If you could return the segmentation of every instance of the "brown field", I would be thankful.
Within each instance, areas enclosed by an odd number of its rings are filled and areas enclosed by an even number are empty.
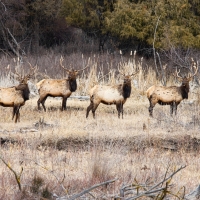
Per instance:
[[[37,103],[38,95],[30,99],[21,109],[21,122],[16,124],[11,119],[12,109],[0,107],[0,119],[1,157],[9,165],[7,166],[1,162],[0,169],[0,199],[54,199],[51,194],[55,194],[60,197],[77,193],[86,188],[90,187],[94,184],[117,178],[118,180],[106,187],[96,189],[91,192],[91,199],[110,199],[114,196],[119,194],[119,188],[124,184],[129,184],[135,182],[143,184],[150,181],[152,185],[161,180],[167,171],[172,172],[182,166],[186,165],[186,167],[175,175],[171,182],[171,192],[178,194],[177,191],[183,192],[184,186],[186,195],[193,190],[199,184],[200,176],[200,159],[199,155],[200,147],[200,119],[199,114],[200,110],[197,93],[192,91],[188,100],[182,101],[178,108],[178,112],[177,116],[170,117],[170,110],[169,106],[162,106],[156,105],[154,109],[154,118],[149,118],[148,108],[149,104],[144,92],[146,88],[154,82],[149,78],[148,84],[137,89],[133,87],[131,98],[129,98],[124,106],[124,119],[118,119],[116,110],[114,105],[108,106],[100,104],[96,112],[96,119],[92,119],[92,112],[86,120],[86,109],[89,104],[89,100],[81,101],[77,99],[70,98],[67,102],[68,109],[63,112],[60,111],[61,103],[61,99],[57,98],[48,98],[46,102],[47,112],[37,110]],[[20,193],[14,174],[9,167],[19,175],[22,166],[23,170],[20,178],[20,182],[22,189]],[[81,86],[72,96],[80,95],[85,87]],[[87,95],[86,88],[83,95]],[[140,85],[144,85],[143,79]],[[152,74],[147,77],[153,77]]]

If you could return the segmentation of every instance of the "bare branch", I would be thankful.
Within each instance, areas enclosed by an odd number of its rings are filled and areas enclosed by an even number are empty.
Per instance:
[[[115,179],[100,183],[93,186],[87,189],[86,189],[79,193],[74,195],[73,196],[69,198],[65,196],[63,197],[57,198],[57,200],[73,200],[80,197],[81,196],[85,194],[90,192],[92,190],[96,189],[98,187],[105,185],[107,185],[116,181],[117,179],[116,177]]]
[[[4,10],[6,13],[7,9],[5,5],[1,0],[0,3],[2,4],[4,8]]]
[[[188,78],[192,78],[193,77],[197,74],[198,68],[197,63],[193,60],[195,59],[191,58],[192,62],[191,69],[192,67],[196,70],[195,71],[192,76],[190,73],[188,76]]]
[[[0,155],[0,158],[5,165],[14,173],[15,177],[16,180],[20,191],[21,191],[22,187],[21,189],[21,184],[20,179],[23,171],[23,167],[21,167],[21,170],[18,176],[17,174],[7,162],[6,164],[6,162]]]
[[[154,61],[156,69],[157,75],[159,74],[156,61],[155,47],[156,46],[154,46],[156,38],[156,33],[159,21],[161,16],[159,16],[157,20],[157,21],[154,33],[153,47]]]
[[[170,178],[171,180],[173,176],[181,170],[185,168],[187,166],[182,166],[179,168],[167,177],[166,178],[166,174],[165,173],[164,179],[155,185],[150,188],[151,189],[146,189],[146,187],[144,187],[143,188],[142,185],[137,185],[136,190],[139,186],[139,188],[142,187],[143,189],[145,188],[145,190],[144,192],[137,194],[135,191],[136,196],[135,196],[128,198],[124,199],[127,200],[132,200],[137,199],[143,196],[149,196],[156,195],[158,193],[162,191],[163,192],[158,195],[162,195],[165,196],[167,192],[168,193],[170,192],[167,190],[170,185],[169,186]],[[162,186],[164,182],[166,186],[164,187],[162,187]],[[159,189],[158,187],[161,185],[161,186]],[[128,189],[131,191],[130,189],[132,188],[130,188]],[[135,187],[133,188],[134,190],[135,188]],[[124,192],[123,193],[124,195]]]

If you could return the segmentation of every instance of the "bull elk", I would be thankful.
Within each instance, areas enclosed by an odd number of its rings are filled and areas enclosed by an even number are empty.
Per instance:
[[[149,109],[149,113],[152,118],[153,114],[153,109],[154,107],[157,103],[161,105],[170,105],[170,114],[173,115],[173,111],[174,112],[176,116],[177,111],[177,107],[183,99],[188,99],[189,87],[189,83],[196,74],[198,70],[198,68],[196,64],[192,58],[192,65],[195,70],[193,75],[189,74],[188,77],[184,76],[184,77],[179,76],[180,70],[177,73],[177,69],[175,75],[179,80],[181,82],[182,82],[181,86],[172,86],[168,87],[160,86],[151,86],[147,91],[147,97],[150,103]]]
[[[0,105],[4,107],[13,107],[13,111],[12,120],[13,120],[15,116],[15,123],[20,122],[20,109],[25,103],[29,98],[30,91],[28,85],[28,80],[34,75],[36,68],[35,66],[35,68],[31,68],[30,73],[26,75],[20,75],[15,69],[15,73],[18,77],[19,85],[11,87],[5,88],[0,88]]]
[[[37,83],[36,85],[40,96],[37,102],[38,108],[39,111],[40,109],[40,103],[41,103],[45,112],[46,112],[45,102],[48,96],[49,97],[62,97],[62,104],[61,111],[66,110],[66,106],[67,98],[73,93],[71,92],[75,92],[77,88],[77,84],[76,79],[80,71],[81,71],[87,68],[87,66],[84,68],[80,70],[75,70],[73,69],[69,70],[64,67],[62,63],[63,62],[63,58],[61,56],[60,63],[61,67],[68,73],[68,78],[64,79],[44,79]]]
[[[124,79],[124,80],[123,84],[109,86],[103,85],[95,85],[90,91],[90,104],[87,108],[86,114],[86,118],[88,117],[90,110],[92,110],[93,116],[94,119],[95,117],[95,112],[100,103],[102,103],[108,105],[115,104],[118,112],[118,118],[120,118],[120,112],[122,115],[122,120],[123,118],[123,106],[127,99],[128,98],[130,97],[131,91],[131,77],[135,75],[137,72],[134,73],[130,75],[126,75],[120,72],[123,75]]]

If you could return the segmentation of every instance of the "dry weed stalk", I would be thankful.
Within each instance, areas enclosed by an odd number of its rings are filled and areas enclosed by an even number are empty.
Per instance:
[[[20,192],[22,190],[21,183],[21,176],[23,171],[23,167],[21,167],[21,171],[20,171],[19,175],[17,174],[15,170],[13,170],[13,168],[9,165],[11,164],[8,164],[0,155],[0,158],[4,164],[8,167],[8,170],[9,168],[11,172],[13,172],[18,185]]]

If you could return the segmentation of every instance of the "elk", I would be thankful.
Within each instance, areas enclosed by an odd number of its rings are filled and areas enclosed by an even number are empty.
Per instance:
[[[69,70],[64,67],[62,63],[63,62],[63,58],[61,57],[60,61],[60,65],[68,74],[68,78],[64,79],[44,79],[37,83],[36,85],[40,96],[37,102],[38,108],[39,111],[40,109],[40,103],[41,103],[45,112],[46,112],[45,102],[48,96],[49,97],[62,97],[62,104],[61,111],[66,110],[67,97],[68,98],[73,93],[71,92],[75,92],[77,88],[77,84],[76,79],[80,71],[81,71],[87,68],[88,66],[80,70],[75,70],[73,69]]]
[[[123,84],[108,86],[110,85],[95,85],[90,91],[90,104],[87,108],[86,114],[86,118],[88,117],[90,110],[92,110],[93,116],[94,119],[95,117],[95,112],[100,103],[102,103],[108,105],[115,104],[118,112],[118,118],[120,118],[120,112],[122,115],[122,120],[123,118],[123,106],[127,99],[128,98],[130,97],[131,91],[131,77],[135,75],[137,72],[134,73],[130,75],[126,75],[120,72],[123,76],[124,77],[124,81]]]
[[[13,120],[15,116],[15,123],[20,122],[20,109],[25,103],[29,98],[30,91],[28,85],[28,80],[34,75],[36,68],[32,68],[29,74],[25,76],[20,75],[15,69],[15,73],[18,77],[19,85],[11,87],[5,88],[0,88],[0,105],[4,107],[13,107],[12,121]]]
[[[189,83],[196,74],[198,70],[198,68],[196,65],[196,64],[192,58],[192,66],[194,67],[195,71],[193,75],[189,74],[188,77],[184,76],[184,77],[179,76],[180,70],[177,73],[177,69],[174,76],[178,78],[180,82],[182,82],[181,86],[169,86],[171,87],[158,86],[154,85],[152,86],[146,91],[147,97],[150,103],[149,110],[149,114],[152,118],[153,116],[153,109],[154,107],[157,103],[161,105],[170,105],[170,114],[173,115],[173,113],[177,114],[177,108],[180,103],[183,99],[188,99],[189,87]]]

